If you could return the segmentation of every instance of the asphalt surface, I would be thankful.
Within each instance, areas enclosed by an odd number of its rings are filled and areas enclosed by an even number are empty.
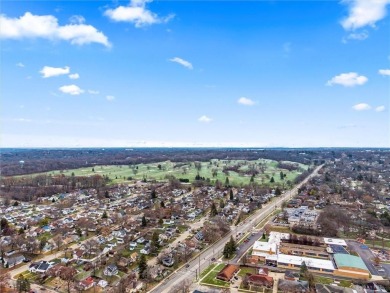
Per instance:
[[[249,237],[249,241],[245,242],[245,240],[237,247],[239,248],[234,259],[233,258],[232,263],[237,263],[237,265],[242,257],[253,244],[262,237],[263,233],[262,229],[261,231],[255,232],[256,233],[251,233],[244,238],[244,239],[248,239]]]
[[[375,257],[369,248],[365,245],[356,241],[351,240],[347,240],[348,247],[352,249],[357,252],[364,262],[372,275],[385,275],[382,273],[378,272],[377,268],[376,268],[371,260]]]
[[[292,197],[302,185],[306,183],[311,177],[315,176],[322,167],[321,165],[314,170],[306,179],[289,191],[285,192],[282,196],[276,198],[271,202],[263,206],[263,208],[257,211],[251,216],[240,226],[235,227],[234,230],[229,233],[223,238],[214,244],[210,246],[197,257],[186,264],[177,270],[149,292],[158,293],[167,293],[176,285],[186,280],[193,280],[201,272],[210,265],[211,259],[219,257],[222,253],[225,243],[229,240],[231,235],[235,236],[239,233],[246,233],[252,231],[253,228],[270,215],[276,208],[280,206],[283,201]],[[252,240],[255,240],[254,236]]]

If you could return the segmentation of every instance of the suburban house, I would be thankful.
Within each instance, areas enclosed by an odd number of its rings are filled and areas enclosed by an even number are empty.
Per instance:
[[[21,263],[22,263],[25,258],[23,255],[18,255],[20,256],[14,256],[6,258],[4,258],[4,267],[12,268],[13,267]]]
[[[92,277],[88,277],[84,280],[79,282],[79,287],[83,290],[87,290],[93,287],[94,285],[94,281]]]
[[[116,265],[110,264],[112,265],[109,265],[105,268],[103,273],[105,274],[103,275],[109,276],[113,276],[118,274],[118,269]]]
[[[218,273],[216,278],[224,281],[229,282],[233,277],[235,273],[239,270],[239,266],[230,264],[228,264]]]
[[[38,273],[44,273],[53,266],[48,262],[46,261],[40,261],[39,263],[35,263],[30,265],[29,267],[29,271],[31,272]]]
[[[248,283],[250,287],[254,286],[259,287],[264,287],[264,286],[269,288],[273,287],[273,285],[274,281],[272,277],[264,275],[252,275],[248,276]]]

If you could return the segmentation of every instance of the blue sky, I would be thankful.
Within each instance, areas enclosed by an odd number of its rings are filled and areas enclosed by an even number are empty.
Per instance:
[[[130,2],[118,1],[3,1],[0,22],[1,59],[1,147],[79,147],[194,146],[316,147],[324,146],[377,147],[390,147],[389,113],[390,81],[390,54],[388,9],[390,0],[308,1],[250,1],[246,2],[220,1],[156,1],[134,0]]]

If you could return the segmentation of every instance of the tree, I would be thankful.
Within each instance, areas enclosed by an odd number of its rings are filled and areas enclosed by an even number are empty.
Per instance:
[[[16,284],[16,288],[19,293],[24,292],[28,292],[30,289],[30,284],[29,280],[24,278],[23,275],[20,275],[17,280]]]
[[[233,236],[231,236],[230,240],[225,245],[223,250],[223,254],[225,258],[230,258],[235,254],[236,250],[236,243],[233,238]]]
[[[159,240],[159,233],[156,231],[154,231],[152,235],[151,246],[151,251],[154,253],[156,253],[160,247]]]
[[[108,217],[107,213],[108,212],[104,211],[102,217],[102,219],[107,219]]]
[[[45,237],[46,236],[42,237],[39,243],[39,249],[41,253],[43,249],[46,245],[47,243],[47,238]]]
[[[75,279],[76,274],[77,276],[77,270],[73,267],[69,266],[69,267],[61,265],[56,265],[48,270],[46,274],[53,277],[58,277],[67,283],[67,292],[70,293],[71,291],[70,285]]]
[[[144,254],[141,254],[141,256],[138,263],[139,273],[140,280],[141,279],[146,279],[147,277],[148,266],[146,260],[146,258]]]
[[[165,204],[164,201],[161,200],[160,205],[161,208],[165,208]]]
[[[213,217],[217,215],[218,213],[218,212],[216,208],[214,201],[211,206],[210,215],[210,217]]]
[[[225,185],[226,187],[229,186],[230,182],[229,183],[229,179],[227,176],[225,180]]]
[[[1,272],[0,270],[0,292],[4,292],[2,290],[6,287],[8,286],[9,282],[11,279],[11,275],[9,273]]]
[[[275,191],[275,195],[278,196],[282,195],[281,194],[281,191],[279,187],[276,187]]]
[[[164,225],[162,224],[164,223],[162,218],[160,218],[158,223],[159,223],[160,226]]]
[[[0,225],[1,231],[9,227],[9,225],[8,221],[4,218],[2,218],[0,222]]]
[[[229,196],[231,201],[235,200],[234,199],[233,191],[234,190],[230,189]]]
[[[274,183],[275,182],[274,177],[271,177],[270,182],[270,183]]]
[[[220,209],[223,209],[225,207],[225,203],[223,199],[221,197],[219,205]]]
[[[142,227],[146,227],[147,226],[147,222],[145,217],[144,214],[142,218],[141,225]]]
[[[151,199],[156,199],[157,197],[157,195],[155,189],[153,189],[151,193]]]
[[[283,180],[284,180],[285,175],[284,174],[281,170],[280,173],[280,179]]]
[[[303,261],[300,268],[300,276],[303,277],[305,276],[308,271],[308,269],[306,263]]]

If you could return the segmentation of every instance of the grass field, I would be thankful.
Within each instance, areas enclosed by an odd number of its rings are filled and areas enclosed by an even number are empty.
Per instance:
[[[223,173],[223,168],[240,165],[239,170],[246,171],[251,168],[261,171],[254,178],[254,182],[262,185],[270,183],[271,176],[275,179],[275,184],[282,184],[288,181],[293,182],[296,177],[309,167],[299,163],[301,170],[293,171],[284,170],[277,167],[278,162],[270,160],[260,159],[255,161],[233,160],[212,160],[208,162],[199,162],[201,167],[197,169],[194,162],[182,163],[177,163],[168,161],[156,163],[133,165],[121,165],[117,166],[109,165],[91,167],[67,170],[61,170],[46,172],[46,174],[56,175],[63,174],[69,176],[73,174],[76,176],[89,176],[97,174],[107,176],[111,179],[113,183],[121,183],[133,180],[141,180],[143,179],[161,181],[166,180],[166,175],[172,175],[178,178],[189,179],[191,183],[199,172],[200,177],[209,178],[214,183],[217,179],[223,183],[225,183],[226,178],[229,178],[229,185],[238,186],[250,183],[251,176],[231,171],[227,174]],[[280,177],[280,170],[287,176],[282,180]]]
[[[230,283],[229,282],[225,282],[216,278],[217,275],[222,269],[225,265],[226,264],[220,264],[216,265],[213,265],[206,269],[204,275],[202,271],[201,278],[203,274],[203,277],[200,282],[201,283],[206,284],[219,286],[224,287],[230,287]]]

